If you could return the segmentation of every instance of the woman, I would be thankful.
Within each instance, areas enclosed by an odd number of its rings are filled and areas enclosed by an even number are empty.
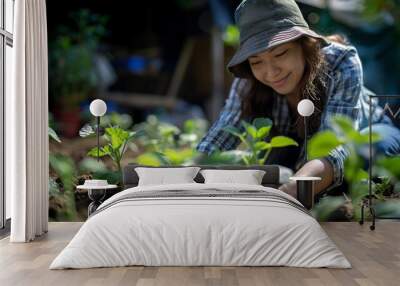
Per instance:
[[[198,145],[196,150],[210,154],[216,149],[223,150],[233,149],[240,143],[238,139],[223,130],[226,125],[233,125],[240,128],[240,119],[249,120],[258,117],[270,117],[274,124],[271,136],[284,135],[293,138],[301,144],[304,139],[304,124],[297,112],[297,105],[301,99],[307,98],[313,101],[316,110],[309,120],[309,135],[321,130],[332,129],[330,119],[335,115],[344,115],[350,117],[354,123],[354,127],[360,130],[367,127],[369,115],[368,96],[369,92],[363,85],[363,77],[362,66],[356,50],[353,46],[345,45],[343,39],[338,36],[324,37],[310,30],[294,0],[246,0],[239,5],[235,13],[235,20],[240,32],[240,45],[236,53],[228,64],[228,68],[235,76],[228,99],[218,119]],[[266,163],[282,164],[297,170],[295,176],[318,176],[323,179],[316,184],[316,192],[330,189],[341,184],[343,180],[344,163],[347,153],[345,148],[341,146],[335,149],[327,157],[311,160],[302,165],[305,152],[303,147],[298,148],[274,149]],[[379,132],[383,140],[378,147],[379,151],[388,155],[400,154],[400,131],[394,127],[390,119],[382,113],[382,109],[373,101],[373,130]],[[296,197],[296,184],[293,182],[281,185],[280,189]]]

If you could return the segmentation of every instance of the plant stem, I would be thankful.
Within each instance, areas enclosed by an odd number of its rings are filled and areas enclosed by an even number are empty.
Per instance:
[[[264,164],[270,153],[272,149],[273,148],[269,148],[269,150],[268,148],[263,158],[262,159],[262,163],[264,166]]]

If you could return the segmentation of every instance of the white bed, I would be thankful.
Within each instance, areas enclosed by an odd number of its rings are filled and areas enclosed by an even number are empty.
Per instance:
[[[50,269],[106,267],[135,265],[156,266],[277,266],[351,268],[350,263],[327,235],[317,222],[295,199],[276,189],[262,186],[238,184],[210,184],[188,183],[178,184],[134,187],[121,192],[104,202],[95,214],[86,221],[72,240],[50,265]]]

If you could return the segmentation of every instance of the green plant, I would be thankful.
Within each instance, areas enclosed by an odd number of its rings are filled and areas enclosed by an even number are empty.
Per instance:
[[[74,194],[73,192],[76,179],[75,165],[73,161],[70,157],[63,155],[50,153],[49,156],[50,173],[54,173],[49,175],[49,216],[51,220],[58,221],[69,221],[77,219],[77,214],[75,206]],[[59,143],[62,143],[56,132],[50,127],[48,129],[49,139],[52,139]]]
[[[99,157],[108,156],[112,159],[117,169],[118,173],[122,175],[121,160],[127,148],[128,143],[135,137],[136,133],[131,131],[126,131],[119,127],[106,127],[104,136],[107,142],[105,146],[98,148],[97,146],[90,150],[86,155],[97,158],[98,154]]]
[[[400,16],[400,8],[399,4],[397,0],[364,0],[362,13],[364,17],[364,19],[370,22],[376,23],[378,21],[384,22],[386,20],[391,17],[396,30],[397,35],[400,35],[400,22],[399,24]],[[396,39],[399,44],[400,42],[398,39]]]
[[[243,132],[238,128],[231,126],[225,127],[224,130],[239,138],[245,149],[240,155],[246,165],[256,164],[263,165],[267,159],[272,149],[289,146],[298,146],[297,142],[290,138],[285,136],[273,136],[269,142],[265,141],[272,127],[272,121],[267,118],[255,118],[251,124],[243,120],[241,121],[241,125],[244,131]]]
[[[204,135],[206,132],[208,128],[208,123],[205,119],[193,118],[195,119],[190,119],[185,121],[183,125],[182,131],[179,135],[178,141],[178,145],[183,146],[190,146],[191,148],[195,148],[200,140]]]
[[[101,161],[98,161],[94,158],[90,157],[86,158],[79,162],[78,168],[82,178],[86,179],[87,178],[93,178],[106,180],[110,184],[115,184],[117,185],[121,183],[121,173],[118,171],[111,170],[107,168],[105,164]]]
[[[225,43],[226,44],[230,46],[237,47],[239,44],[240,33],[238,27],[235,25],[227,25],[223,35],[223,39]]]
[[[159,121],[157,117],[153,115],[150,115],[145,122],[136,125],[134,129],[138,131],[138,139],[141,145],[145,147],[146,151],[137,157],[135,159],[136,163],[144,165],[158,166],[163,165],[187,165],[194,164],[198,154],[195,148],[200,139],[204,135],[207,125],[204,119],[194,119],[186,120],[183,125],[182,130],[173,124]]]
[[[386,198],[384,197],[389,197],[393,192],[393,185],[389,177],[379,177],[376,179],[380,180],[378,182],[374,182],[373,184],[373,188],[375,196],[380,200],[384,200]]]
[[[100,126],[104,128],[106,127],[113,126],[118,126],[123,129],[126,130],[130,129],[132,127],[133,121],[132,116],[128,114],[121,114],[117,112],[106,112],[108,113],[101,117],[101,119]],[[88,111],[84,113],[83,121],[84,119],[87,123],[88,122],[85,126],[81,128],[83,135],[87,132],[93,133],[97,124],[97,121],[95,117]],[[86,136],[82,136],[80,137],[84,137]]]
[[[242,158],[244,154],[248,154],[244,151],[240,150],[230,150],[228,151],[215,151],[211,154],[207,156],[208,155],[202,154],[198,154],[196,158],[195,159],[198,164],[203,165],[214,165],[218,164],[225,165],[243,165],[244,163]]]
[[[373,184],[373,189],[377,195],[379,201],[375,204],[376,211],[380,217],[399,218],[400,216],[400,156],[392,157],[381,156],[380,158],[377,158],[373,171],[374,177],[375,175],[379,181]]]
[[[377,170],[384,175],[391,175],[395,179],[400,182],[400,156],[395,156],[397,157],[382,157],[377,160]]]
[[[311,211],[314,217],[318,218],[319,221],[328,221],[333,213],[342,207],[346,205],[346,199],[342,196],[337,196],[331,197],[327,196],[322,198],[321,199],[318,204],[317,204],[313,207]]]
[[[263,164],[273,148],[277,148],[292,145],[297,145],[297,142],[288,137],[280,136],[273,137],[269,142],[264,142],[272,126],[272,121],[266,118],[256,118],[252,124],[242,121],[244,132],[234,127],[230,126],[226,127],[225,131],[229,132],[240,139],[244,146],[245,150],[214,151],[210,156],[206,156],[198,152],[195,148],[206,130],[204,121],[194,120],[189,120],[185,122],[183,132],[177,127],[171,124],[161,122],[154,116],[150,116],[146,122],[136,127],[142,131],[141,141],[147,148],[146,152],[135,158],[138,164],[157,166],[166,165],[217,164]]]
[[[54,98],[56,102],[61,102],[64,108],[69,108],[77,106],[97,84],[97,79],[94,70],[93,58],[100,40],[105,34],[105,25],[107,21],[106,17],[91,13],[89,10],[84,9],[71,13],[70,17],[72,21],[72,26],[59,26],[58,36],[50,45],[49,63],[50,87],[51,94]]]
[[[49,137],[59,143],[61,143],[61,141],[59,137],[55,131],[50,127],[48,127],[48,131]]]
[[[138,141],[145,147],[147,152],[163,152],[165,149],[177,147],[177,142],[176,138],[180,132],[179,128],[169,123],[159,121],[159,119],[154,115],[149,115],[145,121],[134,126],[134,130],[140,132],[138,136]]]
[[[198,143],[206,131],[207,124],[204,120],[194,119],[188,120],[184,122],[182,130],[176,126],[165,122],[160,122],[156,116],[152,115],[147,118],[146,122],[137,125],[133,128],[141,134],[137,137],[147,151],[135,158],[136,163],[144,165],[158,166],[163,165],[180,165],[203,164],[244,164],[263,164],[267,158],[272,148],[282,147],[292,145],[298,145],[295,141],[287,137],[279,136],[272,138],[270,142],[263,141],[269,134],[272,124],[271,120],[264,118],[259,118],[254,120],[252,125],[244,121],[241,122],[245,130],[243,134],[237,129],[233,127],[227,127],[226,131],[238,136],[248,149],[244,150],[234,150],[219,152],[218,150],[209,156],[204,156],[204,154],[197,152],[196,147]]]
[[[366,148],[368,148],[369,140],[369,133],[361,133],[352,127],[352,122],[349,118],[342,116],[335,116],[332,120],[333,126],[336,132],[330,130],[319,132],[311,139],[307,150],[310,158],[318,158],[326,156],[335,148],[342,145],[346,148],[348,155],[344,163],[344,176],[349,186],[350,200],[352,204],[354,219],[357,220],[360,218],[360,212],[362,200],[368,195],[369,187],[368,183],[369,177],[365,167],[365,159],[359,154]],[[400,169],[396,163],[400,163],[399,158],[383,158],[377,162],[378,169],[373,169],[373,175],[375,178],[386,174],[386,178],[381,176],[381,181],[377,183],[373,183],[372,191],[374,196],[382,209],[386,198],[386,192],[392,183],[387,177],[388,174],[400,175]],[[331,199],[335,208],[331,208],[330,211],[335,210],[340,204],[338,198],[326,197],[323,204],[328,204]],[[378,134],[371,133],[372,143],[378,142],[380,139]],[[327,216],[325,211],[323,217]]]
[[[202,119],[192,119],[186,120],[183,124],[182,129],[170,123],[160,121],[155,115],[149,115],[146,120],[146,121],[135,125],[134,130],[138,131],[138,140],[146,149],[148,151],[162,152],[167,149],[172,149],[181,147],[183,148],[187,147],[194,148],[206,131],[207,127],[207,122]]]
[[[49,201],[50,206],[49,208],[50,218],[56,221],[72,221],[77,219],[77,214],[75,205],[74,190],[75,183],[77,175],[75,165],[73,161],[70,157],[60,154],[49,154],[49,161],[51,169],[57,175],[57,179],[50,177],[49,182]]]

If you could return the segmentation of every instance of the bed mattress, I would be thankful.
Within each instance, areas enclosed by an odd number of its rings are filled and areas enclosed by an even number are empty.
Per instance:
[[[351,268],[350,264],[319,224],[299,202],[290,196],[276,189],[257,185],[231,184],[210,184],[190,183],[186,184],[139,186],[122,191],[105,201],[98,209],[82,226],[75,236],[50,265],[50,269],[108,267],[136,265],[153,266],[277,266]]]

